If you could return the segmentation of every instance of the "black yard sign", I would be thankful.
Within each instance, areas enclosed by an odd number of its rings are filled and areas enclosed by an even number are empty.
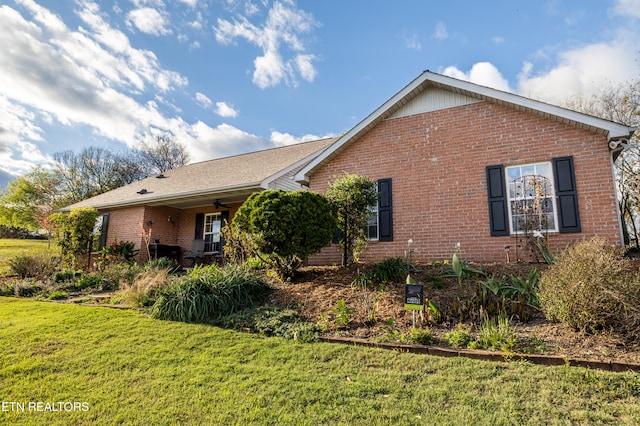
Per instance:
[[[405,284],[405,301],[404,305],[405,309],[410,310],[424,310],[424,290],[422,284]]]

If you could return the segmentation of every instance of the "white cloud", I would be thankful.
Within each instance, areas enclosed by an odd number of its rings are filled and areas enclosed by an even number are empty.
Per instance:
[[[612,85],[616,85],[637,77],[637,69],[636,56],[640,42],[637,37],[621,31],[614,41],[607,43],[596,43],[560,53],[556,59],[556,65],[548,71],[536,73],[532,64],[525,64],[518,78],[518,92],[526,96],[557,104],[561,104],[570,97],[577,95],[588,97],[596,93],[604,87]]]
[[[314,55],[306,54],[301,55],[297,55],[294,60],[298,71],[301,77],[305,80],[309,82],[313,82],[317,73],[315,68],[311,62],[316,58]]]
[[[634,18],[640,18],[640,0],[616,0],[613,9],[614,13],[619,15],[626,16]]]
[[[421,50],[422,45],[421,47],[420,39],[418,34],[413,34],[410,36],[406,36],[405,39],[405,45],[408,49]]]
[[[491,38],[492,42],[496,44],[501,44],[505,42],[505,39],[503,37],[497,36],[495,36]]]
[[[319,136],[311,134],[306,134],[300,137],[296,137],[288,133],[283,133],[276,131],[272,131],[270,139],[277,146],[281,146],[290,145],[298,143],[318,140],[324,138],[334,137],[334,135]]]
[[[196,19],[192,21],[187,23],[187,27],[188,26],[195,30],[200,31],[205,26],[204,22],[205,22],[201,13],[201,12],[198,11],[196,15]]]
[[[442,22],[438,22],[436,25],[434,32],[432,36],[434,38],[438,40],[444,40],[449,38],[449,35],[446,26],[447,25]]]
[[[212,105],[212,101],[205,95],[199,92],[197,92],[195,96],[196,98],[196,102],[201,106],[204,108],[208,108]]]
[[[10,141],[10,152],[2,152],[2,169],[24,172],[25,164],[51,164],[50,157],[39,152],[38,147],[44,143],[44,131],[41,126],[87,127],[94,135],[135,146],[140,137],[153,126],[170,132],[186,125],[163,115],[154,99],[163,100],[161,94],[186,85],[188,81],[178,73],[162,69],[154,53],[132,48],[127,37],[104,21],[98,5],[89,1],[79,1],[77,14],[85,24],[73,32],[54,14],[30,0],[21,3],[31,22],[9,6],[0,6],[0,51],[4,52],[0,66],[0,85],[3,97],[0,101],[0,148],[5,141]]]
[[[191,8],[195,8],[197,6],[198,2],[198,0],[180,0],[180,2],[185,4],[191,7]]]
[[[215,31],[216,39],[219,43],[227,45],[233,44],[238,37],[262,49],[263,54],[254,59],[253,83],[262,89],[284,83],[295,86],[297,82],[298,75],[307,81],[313,81],[317,72],[314,67],[312,61],[316,59],[314,55],[306,53],[306,48],[299,35],[309,33],[318,25],[312,15],[296,8],[292,2],[284,2],[276,1],[269,11],[265,22],[259,26],[253,24],[245,16],[233,21],[218,19]],[[284,55],[293,51],[293,56],[290,60]]]
[[[470,71],[464,72],[453,66],[447,67],[443,72],[443,74],[451,77],[500,90],[510,92],[511,90],[509,86],[508,80],[504,78],[500,72],[493,64],[486,62],[480,62],[473,65]]]
[[[238,112],[231,106],[224,102],[216,102],[216,106],[215,113],[221,117],[229,118],[235,118],[238,116]]]
[[[179,140],[184,142],[188,149],[194,162],[259,150],[273,147],[272,143],[265,139],[248,133],[228,124],[221,124],[213,128],[205,123],[199,121],[193,125],[183,128],[176,136]]]
[[[169,21],[165,13],[153,8],[145,7],[130,11],[127,15],[127,24],[131,27],[135,27],[141,32],[146,34],[158,36],[172,33],[168,27]]]

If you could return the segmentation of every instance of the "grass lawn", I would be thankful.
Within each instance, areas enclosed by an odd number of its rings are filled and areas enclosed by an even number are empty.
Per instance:
[[[42,252],[50,252],[57,255],[60,255],[60,250],[55,241],[51,241],[51,245],[47,240],[23,239],[0,239],[0,276],[5,276],[11,273],[6,263],[7,259],[11,258],[17,255],[26,254],[32,254]]]
[[[460,358],[440,358],[368,348],[322,343],[306,344],[225,330],[210,326],[158,321],[138,312],[0,297],[0,424],[127,424],[142,425],[165,424],[343,424],[348,425],[403,424],[640,424],[640,374],[614,373],[571,367],[543,367],[520,362],[492,363]],[[48,402],[58,411],[46,411]],[[69,411],[77,401],[78,411]]]

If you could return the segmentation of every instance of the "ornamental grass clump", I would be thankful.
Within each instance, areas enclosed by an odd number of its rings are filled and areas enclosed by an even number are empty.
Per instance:
[[[624,335],[631,340],[640,336],[640,277],[634,269],[630,260],[625,258],[620,250],[600,238],[594,238],[576,244],[567,248],[558,261],[542,274],[539,285],[540,306],[548,319],[559,321],[584,332],[595,332],[600,330],[613,331]]]
[[[253,308],[263,303],[272,289],[270,285],[260,277],[245,269],[234,264],[228,264],[223,267],[212,265],[204,267],[195,268],[185,277],[175,282],[166,289],[159,291],[159,297],[151,309],[151,314],[153,318],[194,323],[205,323],[247,308]]]

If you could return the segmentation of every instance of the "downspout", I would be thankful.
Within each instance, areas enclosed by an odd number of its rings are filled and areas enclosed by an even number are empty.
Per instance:
[[[619,231],[620,241],[620,247],[625,248],[624,237],[624,233],[622,219],[622,215],[623,213],[620,208],[620,197],[619,190],[617,184],[617,179],[615,167],[615,159],[619,153],[621,153],[625,148],[616,146],[616,149],[610,150],[610,164],[613,182],[614,190],[615,201]]]

